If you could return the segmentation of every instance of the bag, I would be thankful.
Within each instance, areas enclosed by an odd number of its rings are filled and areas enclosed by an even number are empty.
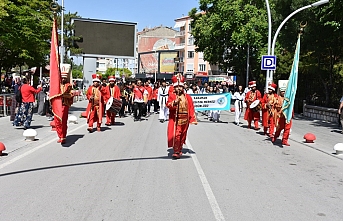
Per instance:
[[[22,96],[21,91],[21,87],[19,87],[17,92],[16,93],[16,97],[15,98],[18,103],[22,103]]]

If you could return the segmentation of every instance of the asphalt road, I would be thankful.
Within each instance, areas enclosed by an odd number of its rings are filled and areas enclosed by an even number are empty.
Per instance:
[[[172,160],[171,155],[166,146],[166,131],[167,123],[159,123],[157,115],[151,115],[147,120],[135,123],[131,117],[117,119],[117,125],[109,127],[104,126],[102,132],[87,133],[85,119],[80,119],[79,124],[70,126],[69,144],[63,146],[57,144],[54,133],[49,132],[38,140],[1,158],[0,163],[0,220],[93,220],[182,220],[187,221],[202,220],[206,221],[221,220],[343,220],[342,200],[343,196],[343,161],[338,157],[316,150],[322,147],[312,148],[300,142],[290,141],[291,147],[283,147],[278,144],[273,146],[270,140],[258,132],[234,125],[232,113],[224,112],[221,117],[222,123],[209,122],[201,115],[198,126],[190,126],[185,154],[180,160]],[[293,128],[291,137],[301,137],[301,131],[297,134]],[[301,120],[294,126],[303,124]],[[81,107],[86,103],[80,102]]]

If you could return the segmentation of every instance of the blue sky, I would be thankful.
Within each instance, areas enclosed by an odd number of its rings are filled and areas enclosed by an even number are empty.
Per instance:
[[[98,19],[119,21],[136,22],[138,23],[137,27],[139,32],[146,27],[153,27],[161,25],[169,27],[173,27],[175,23],[174,20],[188,14],[191,9],[195,7],[198,8],[199,4],[199,0],[127,0],[64,0],[65,12],[78,12],[78,14],[84,18]],[[59,4],[61,4],[62,0],[58,0]]]

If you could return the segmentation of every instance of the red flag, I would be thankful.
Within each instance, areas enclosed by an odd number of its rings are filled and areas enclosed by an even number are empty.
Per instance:
[[[52,33],[51,42],[50,63],[50,96],[49,94],[50,102],[52,107],[52,111],[55,117],[61,121],[62,121],[62,106],[61,79],[61,75],[59,65],[58,44],[57,23],[55,18],[53,22]]]

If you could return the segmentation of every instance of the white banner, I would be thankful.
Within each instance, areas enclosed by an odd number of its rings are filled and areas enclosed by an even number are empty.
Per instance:
[[[231,94],[229,93],[222,93],[218,94],[190,94],[193,100],[194,106],[196,111],[213,110],[230,110],[231,100]]]

